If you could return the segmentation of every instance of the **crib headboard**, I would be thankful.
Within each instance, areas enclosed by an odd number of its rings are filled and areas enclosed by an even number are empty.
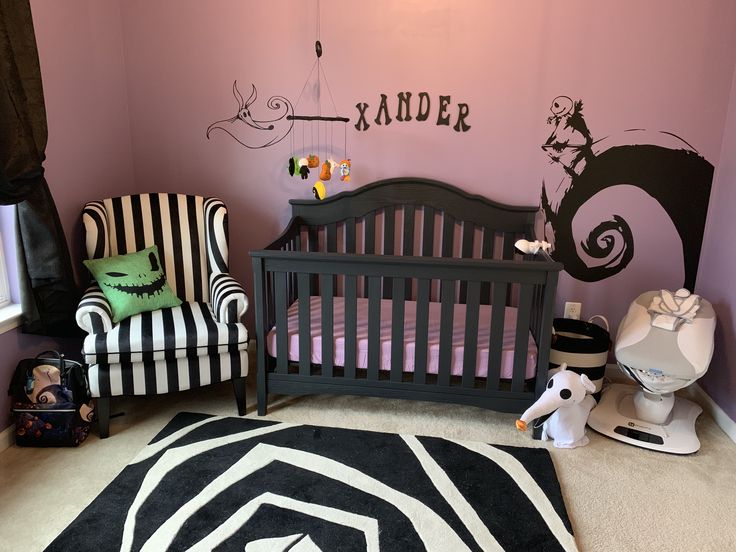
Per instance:
[[[395,255],[498,259],[512,259],[514,254],[513,243],[520,238],[533,239],[533,229],[537,206],[513,206],[501,204],[478,195],[471,195],[447,183],[421,178],[404,177],[378,181],[355,190],[343,192],[323,200],[290,200],[293,216],[309,229],[309,251],[317,251]],[[324,229],[321,239],[316,231]]]

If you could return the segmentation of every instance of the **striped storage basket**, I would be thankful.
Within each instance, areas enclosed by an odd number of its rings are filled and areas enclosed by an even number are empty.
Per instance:
[[[603,316],[597,315],[590,318],[588,322],[565,318],[554,318],[552,342],[550,353],[550,376],[554,374],[559,366],[563,363],[567,363],[568,369],[580,374],[586,374],[596,387],[594,398],[599,400],[609,351],[611,344],[608,321]],[[605,325],[605,329],[591,321],[597,318],[601,319]]]

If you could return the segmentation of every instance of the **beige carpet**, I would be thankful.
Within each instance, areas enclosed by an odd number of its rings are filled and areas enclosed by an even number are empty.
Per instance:
[[[530,433],[520,434],[514,427],[515,416],[469,407],[397,400],[354,397],[315,396],[277,399],[270,408],[268,419],[319,425],[437,436],[521,446],[544,446],[551,451],[580,550],[609,552],[648,551],[736,551],[736,445],[703,413],[696,426],[703,446],[697,454],[683,457],[662,454],[621,444],[587,430],[592,442],[586,447],[570,450],[556,449],[550,444],[532,440]],[[121,399],[113,402],[113,412],[125,411],[125,415],[111,420],[111,437],[101,442],[95,433],[78,449],[23,449],[12,446],[0,455],[0,550],[41,551],[124,467],[147,442],[180,410],[233,416],[237,413],[229,382],[218,386],[155,398]],[[247,417],[255,417],[255,389],[249,388]]]

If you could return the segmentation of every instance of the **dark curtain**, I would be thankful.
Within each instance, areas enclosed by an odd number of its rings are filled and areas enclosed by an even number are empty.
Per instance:
[[[69,250],[54,202],[44,175],[43,164],[47,139],[47,127],[41,76],[29,0],[0,0],[0,204],[16,206],[16,232],[24,332],[54,336],[80,335],[73,319],[80,294],[75,284]]]

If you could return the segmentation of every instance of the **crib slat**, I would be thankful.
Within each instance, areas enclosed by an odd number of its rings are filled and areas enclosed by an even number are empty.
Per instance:
[[[414,256],[414,251],[415,216],[415,205],[404,205],[404,212],[403,237],[402,252],[402,256]],[[405,281],[405,292],[404,297],[410,299],[412,296],[412,279],[408,277]]]
[[[514,254],[514,245],[515,241],[514,239],[515,235],[511,232],[503,232],[503,260],[513,260]]]
[[[477,349],[479,318],[480,282],[474,281],[470,281],[467,286],[466,316],[465,321],[464,351],[462,381],[463,387],[473,387],[475,382],[475,377],[477,362]]]
[[[383,236],[383,255],[394,255],[395,227],[395,206],[387,206],[384,210],[384,218],[383,223],[384,227]],[[389,277],[384,277],[383,288],[383,298],[387,299],[391,298],[392,285],[393,279]]]
[[[453,257],[454,239],[455,221],[454,217],[445,211],[443,218],[442,248],[441,257]]]
[[[326,252],[337,252],[337,223],[329,223],[325,225],[326,239]],[[333,276],[331,279],[333,284],[332,288],[333,290],[332,294],[334,295],[334,291],[337,287],[337,276]],[[324,288],[320,287],[319,295],[324,295],[325,291]]]
[[[276,338],[276,359],[277,365],[276,369],[277,373],[287,373],[288,369],[288,335],[287,304],[286,289],[287,273],[283,272],[278,272],[274,274],[275,286],[275,312]]]
[[[507,293],[508,284],[499,282],[494,282],[493,286],[492,301],[491,330],[489,344],[487,390],[494,391],[499,389],[503,341],[505,310],[505,304]]]
[[[455,218],[445,211],[443,214],[443,227],[442,234],[441,257],[453,257],[455,222]],[[450,287],[454,296],[456,284],[454,281],[448,281],[442,280],[440,284],[440,295],[442,298],[447,291],[449,294],[449,290],[445,290],[446,285]]]
[[[270,272],[265,272],[265,282],[267,289],[267,297],[272,298],[275,296],[274,273]],[[269,324],[275,322],[275,300],[268,300],[266,308],[266,314]]]
[[[334,349],[333,298],[333,275],[322,274],[320,277],[321,301],[321,320],[322,372],[322,376],[329,377],[333,377]]]
[[[514,362],[512,381],[512,392],[519,392],[523,391],[528,349],[530,313],[533,290],[533,284],[521,284],[521,288],[518,308],[517,313],[517,321],[515,335]]]
[[[495,231],[488,227],[484,227],[481,256],[484,259],[492,259],[494,254]],[[490,300],[491,286],[490,282],[481,282],[481,304],[490,304]]]
[[[415,224],[415,205],[405,205],[404,210],[402,256],[413,256]]]
[[[400,278],[395,278],[393,282],[392,297],[392,312],[391,323],[392,327],[391,338],[391,362],[390,377],[391,381],[398,382],[402,381],[404,361],[404,320],[405,316],[404,289],[404,279]]]
[[[330,223],[326,225],[326,248],[327,252],[337,252],[337,227],[336,223]]]
[[[351,379],[355,379],[356,375],[356,359],[357,337],[357,277],[353,275],[347,275],[345,279],[345,356],[344,377]]]
[[[296,300],[297,294],[297,283],[296,274],[292,272],[289,276],[289,286],[290,290],[289,295],[289,304]],[[298,232],[293,241],[293,251],[301,251],[301,232]]]
[[[429,309],[430,285],[431,281],[427,279],[418,279],[417,284],[415,343],[415,361],[413,382],[417,384],[424,384],[426,381],[426,374],[428,350],[428,331]]]
[[[442,280],[441,285],[441,303],[440,326],[439,360],[438,375],[438,384],[442,386],[450,386],[451,367],[453,351],[452,347],[453,329],[454,305],[454,298],[455,282],[450,280]]]
[[[345,233],[346,249],[346,253],[351,254],[356,252],[356,223],[355,218],[348,218],[345,224]]]
[[[318,228],[314,226],[307,226],[308,242],[308,251],[313,252],[318,252],[318,238],[319,240]]]
[[[308,252],[319,252],[319,229],[315,226],[307,226],[308,242]],[[319,294],[318,287],[318,282],[317,275],[313,274],[310,278],[310,293],[315,296]]]
[[[325,225],[326,239],[326,252],[337,252],[337,223],[329,223]],[[333,285],[331,294],[334,295],[334,292],[337,288],[337,276],[333,276],[331,279]],[[325,292],[324,288],[320,287],[319,294],[324,296]]]
[[[365,247],[365,254],[375,254],[375,220],[376,216],[374,210],[364,216]]]
[[[381,289],[381,277],[368,277],[368,361],[367,376],[369,380],[378,380],[380,361],[380,311]]]
[[[472,258],[473,254],[473,250],[475,227],[474,223],[467,221],[463,221],[463,232],[461,254],[461,258]],[[466,303],[467,289],[467,282],[463,280],[460,282],[459,291],[459,303]]]
[[[299,273],[297,278],[298,280],[298,293],[299,297],[298,312],[299,354],[299,375],[310,375],[311,357],[311,326],[310,303],[310,274],[306,273]]]
[[[513,260],[514,256],[514,250],[515,234],[511,232],[503,232],[503,260]],[[507,304],[511,304],[512,298],[512,287],[509,287],[506,300]]]
[[[394,255],[395,227],[395,206],[387,206],[384,210],[383,224],[384,228],[383,235],[383,255]]]
[[[423,226],[422,249],[422,256],[433,256],[434,233],[435,219],[435,212],[434,208],[427,206],[424,207]]]
[[[375,254],[375,211],[372,211],[364,216],[363,223],[365,237],[364,238],[364,254]],[[363,286],[362,297],[368,297],[368,287],[367,278],[363,277]]]

